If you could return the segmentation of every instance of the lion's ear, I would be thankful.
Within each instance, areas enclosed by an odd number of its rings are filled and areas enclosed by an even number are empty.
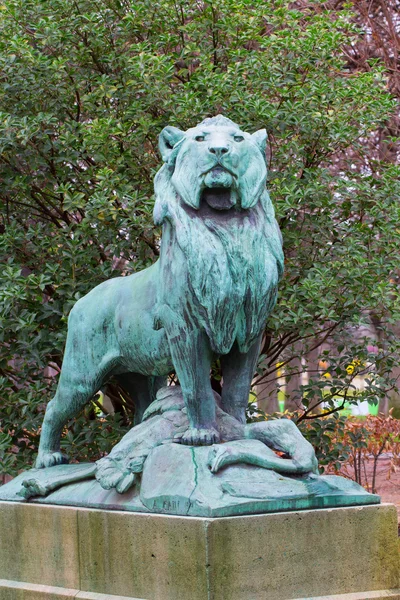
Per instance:
[[[247,209],[251,208],[256,204],[264,190],[266,185],[267,173],[267,164],[265,150],[266,150],[267,134],[265,128],[252,134],[250,138],[253,143],[247,148],[247,159],[245,164],[246,168],[239,179],[239,193],[242,208]]]
[[[175,127],[171,126],[166,126],[162,131],[159,136],[159,148],[162,158],[164,162],[168,162],[171,155],[175,146],[185,137],[185,133],[179,129]]]
[[[261,129],[252,134],[251,137],[252,141],[257,145],[261,152],[265,160],[266,160],[266,149],[267,145],[268,137],[267,133],[265,129]]]

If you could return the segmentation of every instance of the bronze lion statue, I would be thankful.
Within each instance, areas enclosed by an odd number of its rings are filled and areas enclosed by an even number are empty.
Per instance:
[[[155,193],[154,222],[164,226],[159,260],[149,268],[130,276],[111,279],[99,285],[76,303],[69,316],[68,333],[62,369],[56,394],[46,409],[36,467],[47,467],[67,461],[60,451],[60,437],[66,422],[77,414],[111,375],[117,376],[135,400],[137,422],[174,369],[181,385],[189,426],[180,441],[192,445],[210,445],[220,440],[216,416],[216,406],[210,380],[210,366],[215,355],[220,357],[223,376],[221,409],[243,423],[265,323],[275,304],[278,282],[283,270],[283,258],[281,238],[266,186],[267,171],[265,155],[266,132],[246,133],[230,120],[219,114],[184,132],[174,127],[167,127],[160,133],[159,144],[164,164],[155,177]]]

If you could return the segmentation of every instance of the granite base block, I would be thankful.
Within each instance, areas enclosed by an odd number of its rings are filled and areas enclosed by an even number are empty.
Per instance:
[[[83,600],[306,600],[382,600],[388,598],[400,600],[397,513],[394,506],[385,504],[360,507],[337,508],[219,518],[186,517],[6,502],[0,502],[0,600],[64,600],[72,598]]]

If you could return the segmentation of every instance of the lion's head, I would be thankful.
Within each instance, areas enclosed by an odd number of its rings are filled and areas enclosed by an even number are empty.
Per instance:
[[[283,256],[279,229],[275,221],[274,212],[266,187],[267,170],[265,158],[266,132],[261,130],[251,135],[243,131],[229,119],[220,115],[206,120],[185,132],[173,127],[166,127],[160,135],[159,146],[165,163],[155,177],[156,202],[154,209],[155,224],[165,224],[162,249],[178,247],[185,257],[189,285],[187,295],[193,296],[192,310],[197,321],[207,332],[214,350],[222,354],[228,352],[236,339],[241,350],[245,351],[264,327],[265,321],[275,302],[278,281],[283,269]],[[171,298],[162,298],[161,303],[170,304]]]
[[[165,127],[159,136],[159,145],[162,157],[168,168],[173,170],[171,181],[178,194],[186,204],[198,210],[202,202],[207,202],[213,209],[224,210],[234,207],[248,209],[254,206],[265,188],[267,173],[265,158],[265,152],[267,135],[264,128],[251,135],[243,131],[229,119],[220,115],[216,117],[206,119],[200,124],[184,132],[174,127]]]

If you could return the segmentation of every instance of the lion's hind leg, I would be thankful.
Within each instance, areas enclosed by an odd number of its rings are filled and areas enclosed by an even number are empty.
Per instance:
[[[143,415],[147,408],[156,398],[157,391],[166,385],[167,381],[166,377],[152,376],[146,376],[138,373],[130,372],[116,375],[116,378],[122,386],[129,394],[134,402],[135,410],[134,421],[135,425],[139,424],[142,420]]]
[[[62,430],[69,418],[73,417],[85,403],[77,401],[74,392],[67,383],[66,384],[61,376],[55,397],[48,403],[42,427],[39,450],[35,465],[36,468],[45,468],[68,462],[68,458],[60,452],[60,442]]]
[[[116,356],[105,355],[97,367],[89,361],[85,361],[83,356],[79,357],[79,362],[68,360],[68,356],[65,358],[59,382],[55,396],[48,404],[43,422],[38,455],[35,466],[40,469],[68,462],[68,458],[60,452],[60,444],[62,431],[68,421],[79,413],[82,408],[86,405],[101,386],[103,382],[110,373],[116,361]]]

